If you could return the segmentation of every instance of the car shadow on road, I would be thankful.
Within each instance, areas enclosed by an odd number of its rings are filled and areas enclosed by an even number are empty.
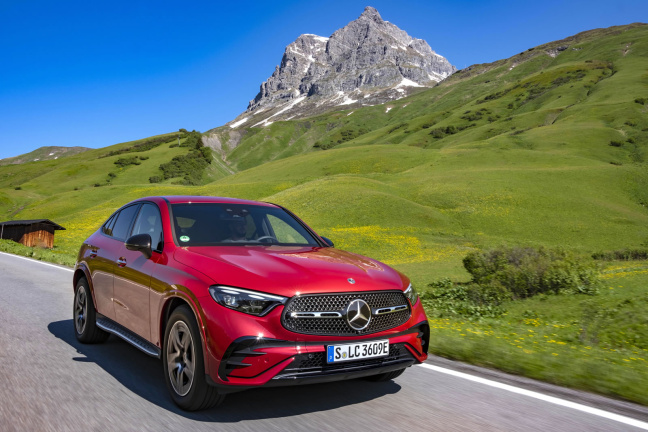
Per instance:
[[[79,355],[71,360],[75,361],[95,363],[135,394],[162,408],[192,420],[223,423],[292,416],[335,409],[341,407],[360,403],[397,393],[401,387],[394,381],[378,383],[361,380],[350,380],[332,383],[272,388],[260,388],[227,395],[223,404],[216,408],[196,413],[182,411],[172,402],[164,382],[162,364],[160,360],[150,357],[117,337],[111,336],[105,343],[90,345],[79,343],[74,334],[72,319],[49,323],[48,329],[54,336],[75,348]]]

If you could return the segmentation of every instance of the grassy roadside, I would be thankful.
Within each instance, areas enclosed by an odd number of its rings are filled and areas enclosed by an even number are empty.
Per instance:
[[[0,252],[4,252],[31,258],[65,266],[71,267],[75,266],[76,258],[65,252],[55,246],[52,250],[40,248],[32,248],[9,240],[4,239],[0,241]]]
[[[503,305],[508,311],[501,317],[472,320],[454,317],[430,319],[431,329],[431,352],[441,356],[549,382],[648,405],[648,319],[645,312],[648,305],[648,261],[608,263],[603,269],[602,278],[605,284],[598,295],[543,295]]]

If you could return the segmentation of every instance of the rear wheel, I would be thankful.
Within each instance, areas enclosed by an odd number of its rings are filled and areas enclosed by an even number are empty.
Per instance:
[[[197,324],[190,309],[186,306],[180,306],[173,311],[166,326],[163,354],[163,363],[165,382],[174,402],[182,409],[192,411],[210,408],[219,404],[224,400],[224,395],[220,394],[217,388],[206,384],[204,361],[200,335]]]
[[[393,371],[380,374],[367,377],[366,379],[370,381],[378,382],[382,382],[392,380],[400,376],[405,370],[406,369],[402,369],[394,371]]]
[[[73,305],[73,319],[75,334],[78,340],[83,343],[99,343],[103,342],[109,337],[109,333],[102,330],[96,326],[96,312],[91,294],[89,288],[86,278],[82,278],[77,282]]]

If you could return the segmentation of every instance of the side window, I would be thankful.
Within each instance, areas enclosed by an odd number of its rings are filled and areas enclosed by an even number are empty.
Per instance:
[[[305,237],[284,221],[273,215],[268,215],[267,219],[271,227],[274,232],[275,236],[279,243],[298,244],[308,244],[308,241]]]
[[[138,205],[133,205],[123,209],[119,213],[112,229],[112,234],[114,238],[121,240],[126,240],[134,217],[136,212],[139,207]]]
[[[103,225],[102,230],[103,233],[109,236],[112,236],[112,227],[114,223],[117,216],[117,214],[113,214],[105,224]]]
[[[162,225],[160,213],[156,205],[152,204],[143,204],[134,225],[132,235],[141,234],[148,234],[151,236],[152,244],[152,250],[161,251],[163,247]]]

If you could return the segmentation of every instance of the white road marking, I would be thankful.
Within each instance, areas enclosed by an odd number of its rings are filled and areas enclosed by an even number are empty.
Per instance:
[[[0,254],[1,254],[30,261],[38,263],[52,267],[59,269],[68,271],[73,272],[74,270],[69,268],[53,264],[52,264],[38,260],[13,254],[2,252],[0,252]]]
[[[580,411],[615,421],[636,427],[641,429],[648,430],[648,423],[588,406],[539,393],[475,376],[469,374],[456,371],[425,363],[419,365],[419,366],[442,373],[465,379],[514,393],[523,395]]]

